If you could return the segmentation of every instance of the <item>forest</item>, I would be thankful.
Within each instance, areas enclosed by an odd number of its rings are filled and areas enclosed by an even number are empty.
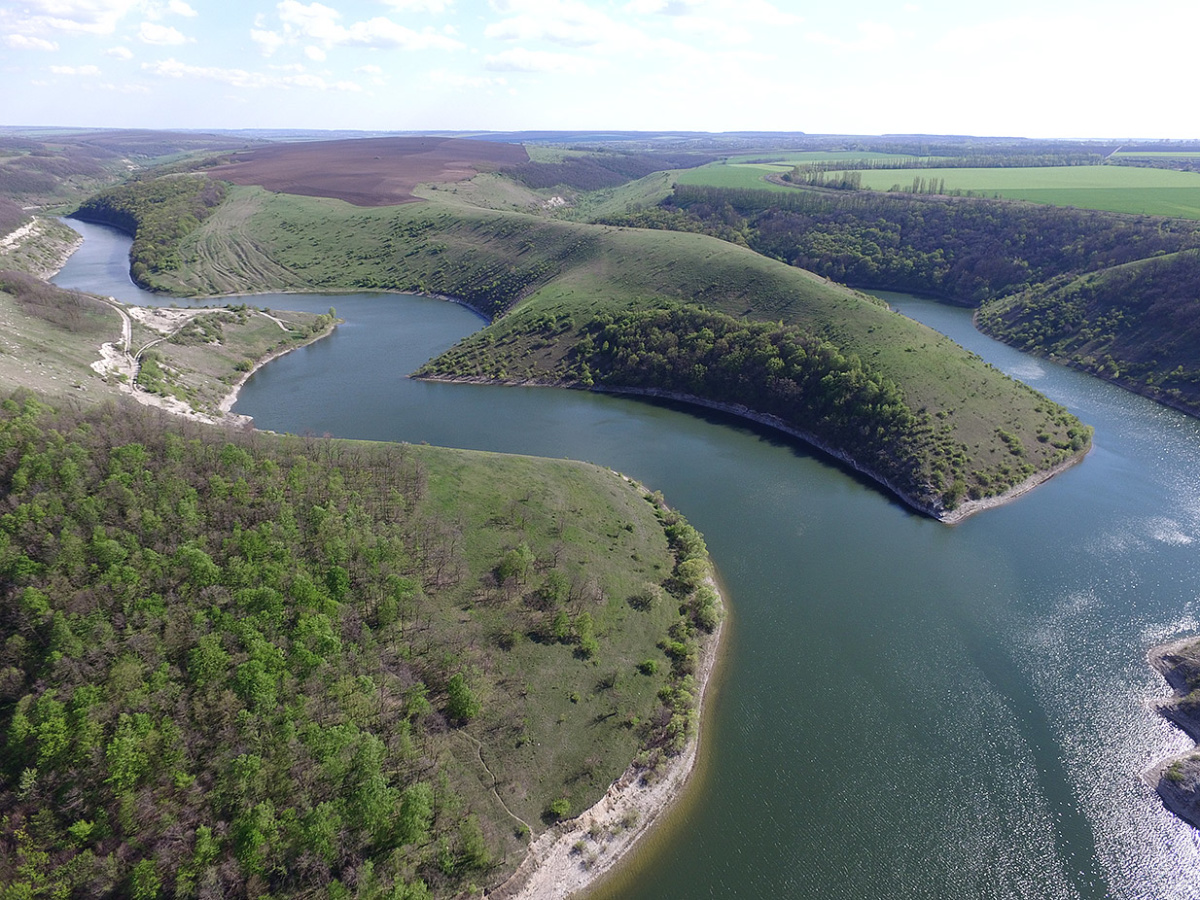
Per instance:
[[[138,181],[104,190],[90,197],[78,206],[73,216],[81,220],[111,225],[133,235],[134,241],[130,253],[130,273],[135,283],[146,289],[155,289],[154,275],[179,266],[178,247],[180,241],[199,226],[225,198],[225,184],[202,176],[177,176]]]
[[[708,233],[843,283],[865,288],[915,293],[981,309],[977,321],[987,333],[1034,353],[1042,353],[1190,411],[1200,409],[1196,362],[1186,348],[1200,345],[1196,319],[1190,312],[1200,294],[1190,252],[1200,247],[1200,225],[1190,220],[1126,215],[994,199],[937,197],[855,190],[796,190],[794,194],[678,185],[672,196],[658,206],[604,219],[610,224]],[[1091,293],[1103,283],[1104,296],[1082,304],[1081,284]]]
[[[20,391],[0,404],[0,635],[0,883],[3,896],[346,897],[420,898],[456,895],[507,877],[534,830],[578,810],[619,775],[639,746],[643,767],[679,749],[695,727],[692,673],[699,641],[720,616],[703,540],[685,519],[608,472],[579,464],[498,458],[464,452],[234,432],[178,422],[139,407],[53,408]]]

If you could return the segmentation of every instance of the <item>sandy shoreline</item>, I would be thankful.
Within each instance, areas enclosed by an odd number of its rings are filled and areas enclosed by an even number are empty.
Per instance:
[[[1191,686],[1200,676],[1200,637],[1192,636],[1154,647],[1147,652],[1147,661],[1153,669],[1161,674],[1173,691],[1173,697],[1154,703],[1155,710],[1166,719],[1178,727],[1194,741],[1200,742],[1200,714],[1183,706],[1180,701],[1191,693]],[[1195,828],[1200,829],[1200,752],[1195,748],[1159,761],[1144,772],[1142,778],[1145,783],[1156,791],[1169,811]]]
[[[570,897],[592,887],[615,868],[662,819],[664,814],[683,795],[695,770],[702,735],[704,706],[719,657],[725,619],[701,647],[695,678],[698,685],[696,719],[698,728],[683,752],[654,773],[654,779],[647,784],[640,769],[633,765],[610,787],[602,799],[575,818],[547,830],[532,843],[524,860],[509,879],[486,894],[498,900],[544,900]],[[722,594],[721,607],[727,610]],[[720,593],[719,584],[711,584]]]

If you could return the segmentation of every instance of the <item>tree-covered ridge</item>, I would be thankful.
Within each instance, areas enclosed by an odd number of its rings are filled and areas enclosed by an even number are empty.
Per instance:
[[[1190,250],[1115,267],[1076,278],[1060,278],[1009,298],[986,303],[975,318],[980,330],[1021,349],[1060,360],[1200,416],[1200,251]]]
[[[1039,397],[1037,432],[1025,435],[1037,445],[1027,447],[997,415],[986,436],[1004,449],[999,454],[964,444],[947,413],[913,408],[899,385],[874,366],[800,326],[749,321],[689,304],[666,305],[601,313],[574,330],[568,318],[529,314],[498,339],[485,331],[471,337],[420,369],[417,376],[451,378],[477,375],[504,380],[530,380],[673,395],[729,408],[756,417],[765,417],[860,468],[930,514],[940,515],[966,501],[998,496],[1036,472],[1051,468],[1084,451],[1090,445],[1090,430],[1059,405]],[[567,347],[561,357],[552,350]]]
[[[1200,227],[1195,222],[1114,214],[1008,201],[944,197],[934,198],[861,191],[797,191],[790,193],[680,185],[662,207],[608,220],[613,224],[681,230],[702,230],[727,240],[734,239],[763,254],[854,286],[929,294],[972,305],[1020,291],[1064,274],[1077,275],[1152,256],[1200,246]]]
[[[952,510],[962,501],[999,495],[1037,471],[1018,441],[1008,440],[1011,458],[989,465],[971,457],[927,412],[915,413],[906,402],[901,388],[854,355],[844,355],[832,344],[796,327],[750,322],[693,307],[681,306],[598,317],[578,347],[578,365],[582,383],[677,393],[728,406],[745,406],[755,413],[770,416],[854,463],[908,497],[925,497],[931,486],[939,495],[927,499],[931,507]],[[1089,431],[1063,409],[1057,411],[1068,431],[1044,465],[1053,466],[1088,447]]]
[[[691,727],[690,674],[698,632],[716,621],[703,593],[704,543],[682,519],[646,502],[613,474],[577,465],[407,447],[230,433],[180,425],[132,408],[55,413],[26,395],[0,403],[0,592],[0,883],[6,896],[299,896],[418,897],[450,895],[503,878],[520,859],[531,828],[595,800],[643,745],[647,756],[670,751]],[[552,513],[541,494],[556,491]]]
[[[130,253],[132,279],[147,290],[155,288],[154,275],[177,267],[181,261],[177,251],[179,242],[209,216],[225,197],[225,185],[202,176],[174,176],[134,182],[102,191],[83,202],[73,215],[79,219],[113,225],[135,236]]]
[[[916,455],[907,444],[915,439],[919,424],[895,383],[867,370],[857,356],[845,356],[834,346],[794,327],[743,321],[688,305],[601,315],[589,325],[574,352],[580,382],[586,386],[640,388],[692,396],[725,405],[744,405],[807,433],[842,455],[853,450],[856,459],[905,491],[919,490]]]

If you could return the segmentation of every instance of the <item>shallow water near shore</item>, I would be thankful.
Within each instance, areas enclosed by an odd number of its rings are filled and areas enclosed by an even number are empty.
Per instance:
[[[1200,628],[1200,422],[1088,377],[1018,353],[973,331],[968,311],[897,295],[885,297],[904,313],[924,321],[1067,406],[1097,431],[1089,459],[1016,501],[950,528],[910,512],[874,486],[795,442],[730,417],[621,397],[560,390],[414,382],[404,375],[482,324],[470,311],[438,300],[390,295],[250,297],[253,304],[324,311],[332,304],[346,321],[333,336],[269,364],[248,382],[235,409],[261,428],[589,459],[660,489],[703,531],[736,611],[715,706],[706,718],[703,790],[598,894],[622,898],[769,897],[830,898],[1200,898],[1200,843],[1197,832],[1169,815],[1139,777],[1145,767],[1190,743],[1149,710],[1147,700],[1169,694],[1144,657],[1149,646]],[[91,225],[84,247],[55,281],[139,302],[125,291],[128,239]]]

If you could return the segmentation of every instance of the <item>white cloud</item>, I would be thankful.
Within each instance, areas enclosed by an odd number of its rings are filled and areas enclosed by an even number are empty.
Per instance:
[[[774,26],[795,25],[803,21],[803,17],[782,10],[767,0],[632,0],[624,7],[627,11],[641,15],[659,14],[679,18],[694,18],[725,23],[726,27],[740,27],[746,24],[766,24]]]
[[[39,33],[47,31],[59,31],[79,33],[112,34],[120,20],[140,5],[141,0],[27,0],[18,10],[7,9],[0,23],[9,33]]]
[[[311,45],[305,48],[305,55],[310,59],[317,62],[321,62],[325,61],[327,55],[326,52],[319,47]]]
[[[573,74],[594,72],[595,68],[593,61],[573,55],[543,51],[533,51],[522,48],[514,48],[485,58],[485,68],[492,71],[523,72],[556,72]]]
[[[750,31],[725,19],[706,16],[683,15],[674,18],[673,23],[679,31],[691,34],[707,35],[718,38],[724,43],[749,43],[754,39]]]
[[[176,15],[190,18],[199,15],[185,0],[170,0],[165,4],[155,0],[151,0],[142,4],[142,11],[145,17],[153,21],[157,21],[168,15]]]
[[[101,70],[96,65],[72,66],[65,66],[51,65],[50,70],[53,74],[71,76],[97,76],[101,74]]]
[[[103,51],[107,55],[118,59],[127,60],[133,59],[134,54],[128,48],[121,46],[115,46]]]
[[[476,76],[467,75],[461,72],[442,69],[438,69],[430,72],[427,79],[435,84],[456,89],[475,90],[507,86],[507,81],[504,77]]]
[[[430,49],[451,50],[461,49],[464,45],[458,41],[431,31],[417,32],[381,16],[344,26],[340,23],[341,15],[338,11],[317,2],[306,5],[295,0],[283,0],[276,6],[287,38],[304,38],[321,42],[327,47],[336,46],[371,47],[414,51]]]
[[[373,75],[383,75],[383,69],[379,66],[371,64],[360,66],[353,71]]]
[[[894,29],[885,23],[869,22],[862,22],[858,24],[859,37],[855,40],[846,40],[830,36],[820,32],[813,32],[806,35],[808,41],[828,46],[840,52],[862,53],[875,52],[889,48],[897,44],[898,38]]]
[[[164,46],[178,45],[188,43],[190,39],[186,38],[183,34],[173,27],[162,25],[152,22],[143,22],[139,30],[138,36],[141,41],[148,44]]]
[[[150,89],[145,85],[140,84],[124,83],[118,84],[106,82],[95,85],[100,89],[116,93],[129,94],[138,94],[142,95],[150,93]]]
[[[286,42],[285,38],[273,31],[267,30],[252,29],[250,33],[252,41],[259,45],[264,56],[270,56],[281,46]]]
[[[527,42],[542,40],[574,47],[585,47],[606,44],[620,44],[630,47],[647,45],[648,39],[642,32],[631,26],[618,21],[578,0],[493,0],[492,7],[506,18],[485,27],[485,37],[492,39]]]
[[[154,75],[180,79],[209,80],[239,88],[257,89],[270,88],[284,89],[303,88],[321,91],[352,92],[362,92],[361,85],[348,81],[330,82],[319,76],[310,74],[278,75],[228,68],[195,66],[172,59],[143,64],[142,68]]]
[[[54,51],[58,50],[59,46],[56,42],[37,37],[19,34],[10,34],[5,36],[4,41],[6,45],[15,49],[25,50]]]
[[[384,4],[403,12],[441,13],[452,7],[454,0],[383,0]]]

